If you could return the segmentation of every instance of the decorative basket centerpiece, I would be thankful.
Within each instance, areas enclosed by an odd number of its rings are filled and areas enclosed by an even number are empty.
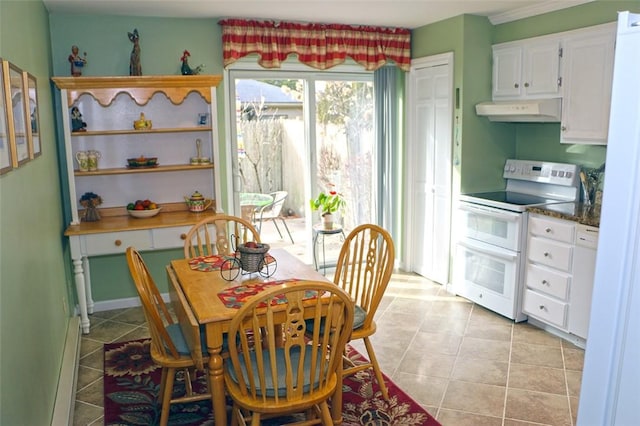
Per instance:
[[[237,250],[240,254],[240,262],[242,270],[253,273],[261,270],[265,263],[265,255],[268,251],[270,247],[268,244],[249,242],[247,243],[238,245]]]

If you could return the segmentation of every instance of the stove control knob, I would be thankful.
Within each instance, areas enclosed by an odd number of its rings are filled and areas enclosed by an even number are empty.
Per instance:
[[[567,171],[565,174],[566,179],[567,178],[571,178],[572,177],[572,173],[571,171]]]

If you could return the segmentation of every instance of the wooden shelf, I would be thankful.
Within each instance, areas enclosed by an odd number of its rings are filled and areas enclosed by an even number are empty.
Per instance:
[[[112,168],[100,169],[96,171],[91,171],[83,172],[75,170],[74,175],[78,177],[81,176],[115,175],[124,174],[147,173],[169,172],[182,171],[189,171],[198,170],[213,169],[214,165],[212,163],[208,164],[191,165],[189,164],[173,165],[159,165],[158,167],[140,168]]]
[[[141,130],[130,129],[114,130],[92,130],[80,132],[73,132],[70,134],[74,137],[87,136],[109,136],[114,135],[137,134],[181,133],[194,132],[203,132],[212,130],[212,126],[199,126],[195,127],[171,128],[164,128]]]

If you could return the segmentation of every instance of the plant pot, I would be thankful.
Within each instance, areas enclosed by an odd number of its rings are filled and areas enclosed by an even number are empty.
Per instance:
[[[333,228],[334,220],[334,215],[330,213],[326,213],[322,215],[323,223],[323,227],[328,230]]]

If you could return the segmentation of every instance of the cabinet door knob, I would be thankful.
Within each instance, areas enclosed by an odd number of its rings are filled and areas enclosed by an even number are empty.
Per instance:
[[[545,306],[543,305],[539,305],[539,309],[541,310],[545,310]]]
[[[181,234],[180,235],[180,239],[185,240],[186,240],[186,235],[187,234],[183,233]]]
[[[550,253],[546,252],[544,254],[545,257],[549,257],[550,255]]]
[[[122,241],[118,239],[119,240],[115,240],[114,244],[119,247],[120,246],[122,245]]]
[[[545,285],[549,285],[549,282],[546,280],[542,280],[542,284]]]
[[[547,233],[549,233],[553,230],[550,228],[546,228],[545,231]]]
[[[483,294],[479,294],[479,298],[482,298],[483,296]]]
[[[529,83],[527,82],[523,85],[527,88],[529,87]]]
[[[514,88],[519,88],[519,84],[517,83],[515,83],[514,86]]]
[[[566,131],[567,130],[566,126],[562,126],[561,129],[562,131]]]

